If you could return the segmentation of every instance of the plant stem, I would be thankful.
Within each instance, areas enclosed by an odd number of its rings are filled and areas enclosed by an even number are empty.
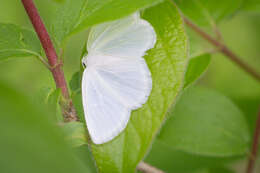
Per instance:
[[[60,105],[61,105],[62,111],[63,111],[64,119],[66,122],[70,121],[74,121],[78,120],[74,107],[70,98],[69,92],[67,86],[67,85],[62,68],[62,64],[59,60],[49,35],[39,14],[37,9],[34,4],[33,0],[21,0],[24,7],[36,32],[44,50],[50,66],[50,70],[52,74],[57,88],[60,88],[65,101],[62,101]]]
[[[159,169],[152,166],[144,162],[140,162],[138,166],[137,167],[138,170],[145,173],[165,173],[161,170],[159,170]]]
[[[196,25],[189,20],[187,18],[183,17],[185,23],[192,29],[196,32],[203,38],[213,45],[218,48],[220,52],[221,52],[225,55],[232,61],[242,68],[245,71],[257,80],[260,81],[260,74],[258,73],[252,68],[247,64],[244,62],[236,55],[224,44],[215,39],[201,29]]]
[[[260,134],[260,110],[259,108],[258,117],[256,123],[256,127],[254,133],[254,137],[253,139],[251,151],[249,156],[247,168],[246,173],[252,173],[254,168],[255,162],[257,158],[257,154],[259,142]]]

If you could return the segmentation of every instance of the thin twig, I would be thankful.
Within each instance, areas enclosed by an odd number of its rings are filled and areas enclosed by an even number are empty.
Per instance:
[[[158,169],[158,168],[152,166],[144,162],[140,162],[138,166],[137,165],[137,170],[138,170],[144,173],[165,173],[163,171]]]
[[[65,121],[74,121],[78,120],[77,116],[68,91],[67,85],[62,68],[62,63],[60,63],[53,45],[49,35],[42,21],[37,9],[34,4],[33,0],[21,0],[24,7],[31,21],[41,43],[44,50],[50,66],[50,70],[53,76],[57,88],[60,88],[63,96],[65,100],[61,102],[61,105],[64,116]]]
[[[259,108],[258,117],[256,123],[256,127],[254,133],[254,138],[253,138],[251,151],[248,159],[248,163],[246,173],[252,173],[254,168],[255,162],[257,158],[258,147],[259,143],[260,133],[260,110]]]
[[[213,45],[218,48],[220,52],[221,52],[225,55],[232,61],[242,68],[245,71],[257,80],[260,81],[260,74],[254,70],[254,69],[244,62],[236,55],[225,45],[212,37],[201,29],[196,25],[189,20],[187,18],[183,17],[185,23],[192,29],[196,32],[203,38]]]

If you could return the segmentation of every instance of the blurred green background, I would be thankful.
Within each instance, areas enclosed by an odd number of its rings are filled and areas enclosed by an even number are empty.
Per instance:
[[[200,79],[198,85],[202,85],[216,90],[222,93],[232,99],[236,105],[238,105],[244,113],[248,122],[251,133],[253,133],[257,112],[260,104],[260,84],[230,61],[224,56],[219,53],[215,53],[212,57],[208,70]],[[260,73],[260,13],[245,12],[237,12],[236,14],[220,23],[219,28],[223,35],[223,38],[226,44],[238,55],[246,62],[256,69]],[[55,87],[51,74],[39,61],[31,57],[26,58],[16,58],[2,62],[0,62],[0,81],[14,87],[26,95],[32,98],[37,97],[40,90],[49,86],[53,88]],[[69,81],[74,73],[80,69],[80,54],[87,36],[86,32],[83,32],[74,36],[69,40],[66,51],[64,53],[64,70],[67,81]],[[28,28],[32,28],[27,16],[22,6],[20,1],[14,0],[0,0],[0,22],[17,24]],[[40,13],[45,21],[49,21],[56,8],[57,4],[50,0],[35,0],[36,4],[39,8]],[[237,167],[240,167],[239,163]]]

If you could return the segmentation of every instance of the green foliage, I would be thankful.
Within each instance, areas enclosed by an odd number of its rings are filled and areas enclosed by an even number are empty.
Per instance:
[[[220,157],[204,156],[186,152],[173,148],[172,146],[165,143],[159,140],[155,140],[149,153],[146,157],[144,161],[166,172],[187,173],[196,173],[206,169],[213,169],[217,167],[220,167],[226,164],[230,164],[235,161],[236,161],[242,158],[240,157]],[[218,172],[221,173],[223,172]]]
[[[231,98],[236,100],[240,100],[244,102],[247,100],[250,101],[247,105],[249,106],[251,105],[250,100],[254,100],[258,102],[255,104],[260,104],[260,87],[259,82],[252,77],[246,73],[234,63],[225,56],[221,54],[212,54],[212,60],[211,64],[213,64],[208,70],[206,80],[207,80],[206,85],[217,90]],[[260,73],[260,66],[259,49],[260,39],[258,39],[260,36],[260,23],[259,16],[255,16],[251,14],[245,16],[242,12],[241,15],[239,15],[233,19],[226,22],[221,26],[222,33],[226,43],[232,48],[232,51],[239,55],[239,58],[245,62],[253,68]]]
[[[80,71],[76,72],[75,72],[72,77],[70,81],[70,88],[72,92],[72,95],[71,95],[73,103],[77,112],[77,114],[81,122],[85,123],[84,113],[83,108],[82,100],[81,89],[81,75]],[[82,50],[85,51],[85,50],[86,49]]]
[[[82,98],[81,92],[78,92],[72,96],[73,103],[77,112],[77,114],[79,117],[80,121],[85,123],[84,113],[83,109]]]
[[[86,125],[85,127],[84,123],[78,122],[68,122],[70,123],[65,123],[61,124],[62,128],[64,131],[66,136],[66,140],[71,143],[71,146],[74,147],[78,147],[82,145],[87,144],[88,142],[86,134]]]
[[[184,16],[202,29],[207,32],[212,33],[217,36],[218,33],[217,28],[217,24],[221,22],[223,20],[231,16],[240,9],[241,6],[244,0],[190,0],[170,0],[174,2],[184,15]],[[191,31],[187,28],[187,33],[190,39],[191,45],[191,56],[197,56],[206,52],[208,52],[209,48],[209,47],[205,42],[204,40],[199,37],[195,33]]]
[[[74,93],[80,91],[81,87],[81,77],[80,72],[75,72],[77,73],[74,73],[71,79],[69,84],[70,86],[71,91]]]
[[[47,103],[48,109],[49,109],[53,111],[54,114],[55,112],[56,117],[56,121],[58,122],[62,122],[64,121],[61,110],[59,104],[59,103],[62,98],[61,94],[61,90],[59,89],[55,90],[54,90],[50,92],[49,93],[47,96],[46,101],[46,105]]]
[[[58,3],[60,3],[64,2],[64,0],[52,0]]]
[[[117,19],[128,15],[140,9],[153,5],[162,1],[163,0],[141,0],[143,1],[137,0],[97,0],[99,1],[93,0],[65,0],[64,4],[57,9],[57,15],[53,23],[52,31],[56,40],[57,44],[61,44],[70,34],[83,30],[90,26],[107,21]]]
[[[208,44],[208,42],[206,41],[201,37],[193,30],[187,26],[185,28],[187,34],[189,38],[190,48],[190,56],[191,58],[199,56],[205,54],[209,54],[209,52],[213,52],[211,51],[215,48]]]
[[[144,156],[147,152],[156,134],[165,118],[167,112],[174,102],[177,95],[180,91],[181,88],[187,61],[187,38],[185,34],[182,21],[177,9],[168,2],[165,2],[144,11],[143,18],[150,22],[153,26],[157,34],[157,42],[155,48],[151,49],[145,57],[147,63],[152,74],[153,82],[153,88],[150,96],[146,104],[141,108],[132,112],[131,118],[124,132],[110,142],[100,145],[96,145],[92,144],[92,152],[100,172],[134,172],[137,164]]]
[[[191,0],[173,0],[184,14],[184,15],[197,24],[202,27],[209,28],[213,26],[218,22],[227,17],[233,14],[239,9],[243,2],[243,0]]]
[[[205,54],[198,56],[191,59],[190,59],[185,76],[185,79],[184,88],[186,88],[200,77],[207,68],[210,62],[210,54]]]
[[[186,91],[177,103],[172,115],[163,127],[159,136],[158,140],[162,141],[173,148],[200,155],[217,156],[233,156],[245,154],[249,149],[249,131],[244,117],[242,113],[231,101],[221,94],[215,92],[204,88],[197,87]]]
[[[91,152],[87,145],[82,145],[82,146],[75,148],[74,147],[75,152],[82,163],[83,164],[88,167],[90,171],[86,173],[97,173],[97,170],[94,160],[93,160]]]
[[[244,114],[248,122],[248,123],[250,130],[251,136],[253,136],[256,127],[256,123],[258,115],[260,102],[260,98],[252,99],[243,99],[239,98],[241,99],[236,99],[234,100],[235,102],[239,107]]]
[[[18,57],[35,56],[39,57],[41,53],[41,46],[39,41],[35,33],[31,31],[12,24],[8,24],[0,23],[0,61],[12,57]]]
[[[238,159],[249,151],[249,134],[245,119],[239,109],[228,99],[224,96],[208,89],[200,87],[186,89],[172,112],[170,117],[166,122],[159,135],[156,139],[152,147],[151,153],[147,156],[146,161],[168,172],[187,172],[207,168],[214,168]]]
[[[234,171],[224,167],[219,167],[217,168],[212,168],[207,172],[210,173],[234,173]]]
[[[0,153],[1,151],[0,164],[1,172],[14,173],[18,171],[22,173],[47,173],[45,172],[54,173],[60,172],[67,173],[75,172],[84,173],[89,172],[88,168],[80,163],[72,150],[66,142],[61,132],[57,126],[54,126],[52,121],[48,117],[54,116],[53,115],[41,108],[36,103],[32,104],[26,97],[9,87],[0,82],[0,107],[2,112],[0,116]]]
[[[244,0],[190,0],[170,0],[174,2],[184,15],[184,16],[192,22],[197,25],[203,30],[209,33],[213,33],[214,35],[218,36],[218,32],[217,25],[223,20],[231,16],[240,9],[240,8]],[[186,29],[190,40],[190,45],[191,56],[197,56],[208,52],[211,48],[206,41],[200,38],[202,37],[198,37],[196,33],[188,28]]]
[[[54,121],[59,122],[59,123],[64,121],[62,113],[60,108],[59,103],[61,99],[61,90],[59,89],[55,89],[47,87],[44,87],[39,90],[33,98],[36,104],[42,105],[42,107],[46,107],[44,109],[48,110],[50,114],[51,114],[56,116],[51,117]]]
[[[259,13],[260,11],[260,0],[244,0],[243,6],[242,9],[246,11],[257,12]]]

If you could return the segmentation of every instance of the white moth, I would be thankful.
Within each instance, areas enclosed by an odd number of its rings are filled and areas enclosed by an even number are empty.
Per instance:
[[[147,100],[152,88],[152,81],[150,72],[146,63],[143,57],[146,51],[154,47],[156,40],[156,35],[152,26],[146,21],[140,18],[138,13],[119,20],[118,20],[97,25],[91,29],[87,44],[88,55],[83,58],[82,62],[86,69],[84,70],[82,82],[82,93],[85,118],[88,130],[92,140],[96,144],[101,144],[111,140],[124,130],[130,117],[131,111],[141,107]]]

